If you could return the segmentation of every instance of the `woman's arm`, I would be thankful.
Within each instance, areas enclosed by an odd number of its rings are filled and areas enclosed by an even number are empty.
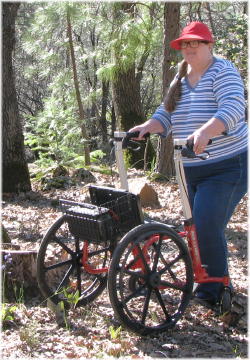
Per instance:
[[[139,135],[138,139],[141,140],[146,133],[161,133],[165,130],[164,129],[160,121],[151,118],[142,124],[134,127],[129,130],[131,132],[138,131],[140,132]]]
[[[140,139],[141,140],[144,135],[149,132],[150,133],[158,134],[162,136],[162,137],[166,137],[171,131],[171,118],[170,113],[165,110],[164,104],[161,104],[156,110],[155,112],[149,120],[142,124],[134,127],[129,130],[130,131],[140,131],[140,133],[138,139]]]
[[[199,154],[203,152],[209,141],[211,139],[216,136],[218,136],[222,134],[226,130],[225,126],[222,121],[214,117],[213,117],[197,130],[192,134],[188,137],[188,140],[193,139],[194,145],[193,149],[196,154]]]
[[[205,124],[191,134],[188,139],[194,139],[194,150],[197,155],[203,152],[209,140],[214,137],[229,133],[236,128],[238,121],[242,119],[245,115],[245,107],[244,88],[242,80],[236,68],[230,64],[227,64],[224,68],[219,71],[213,84],[213,92],[218,105],[218,109],[212,118]]]

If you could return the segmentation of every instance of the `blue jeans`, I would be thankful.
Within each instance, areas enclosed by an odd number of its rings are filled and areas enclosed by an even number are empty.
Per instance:
[[[247,191],[247,151],[232,158],[211,164],[192,167],[185,167],[185,171],[189,196],[194,222],[196,226],[202,264],[207,265],[207,270],[209,275],[219,277],[228,275],[227,252],[227,244],[225,236],[225,229],[233,213],[236,206]],[[203,291],[217,299],[222,285],[218,283],[211,283],[199,285],[199,290]]]

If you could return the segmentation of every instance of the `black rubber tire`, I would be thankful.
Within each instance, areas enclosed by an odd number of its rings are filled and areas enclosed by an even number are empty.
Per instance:
[[[224,287],[221,293],[220,298],[220,315],[224,315],[230,312],[232,307],[232,293],[230,288],[228,287]]]
[[[85,271],[81,263],[84,240],[75,239],[69,232],[65,215],[63,215],[50,227],[43,239],[40,246],[37,259],[37,278],[39,287],[43,295],[46,299],[50,299],[53,303],[57,304],[62,300],[67,309],[71,305],[78,306],[85,305],[93,301],[105,289],[107,282],[107,273],[97,274],[91,274]],[[89,263],[93,262],[95,267],[107,267],[110,261],[110,257],[109,250],[102,244],[89,244],[89,248],[88,252],[89,258]],[[74,299],[74,294],[78,295]],[[79,298],[76,304],[74,302]]]
[[[108,275],[108,288],[110,300],[116,316],[119,321],[127,328],[141,335],[145,335],[155,333],[159,333],[174,327],[176,323],[182,316],[192,296],[193,286],[193,272],[192,263],[188,249],[184,241],[175,231],[163,224],[152,223],[140,225],[130,231],[121,239],[114,252],[110,265]],[[144,274],[141,266],[137,266],[140,262],[144,268]],[[136,255],[132,254],[132,251],[138,251]]]

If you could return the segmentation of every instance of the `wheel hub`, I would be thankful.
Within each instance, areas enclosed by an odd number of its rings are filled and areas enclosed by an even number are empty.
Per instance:
[[[149,285],[153,287],[154,288],[158,287],[160,284],[161,279],[161,275],[159,273],[155,272],[154,272],[150,274],[149,277]]]

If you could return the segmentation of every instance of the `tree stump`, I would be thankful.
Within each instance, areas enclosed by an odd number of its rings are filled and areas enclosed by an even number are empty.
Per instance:
[[[25,250],[9,248],[1,250],[2,262],[2,286],[3,291],[2,295],[5,302],[22,302],[31,298],[32,297],[37,297],[40,293],[37,282],[36,273],[36,268],[37,250]]]
[[[8,233],[3,224],[1,226],[2,237],[2,241],[5,245],[5,243],[11,244],[11,240]]]

